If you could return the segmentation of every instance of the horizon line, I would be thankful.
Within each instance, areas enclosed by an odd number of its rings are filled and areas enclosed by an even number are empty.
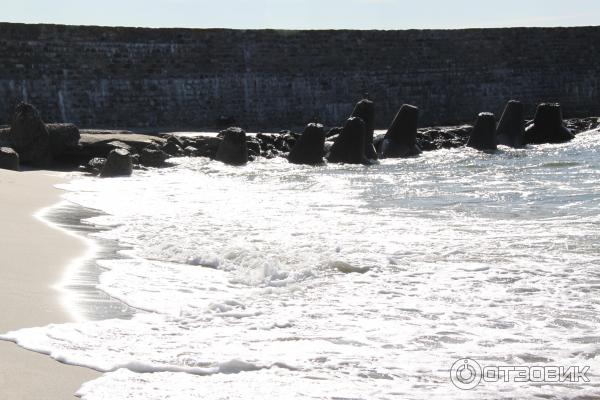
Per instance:
[[[272,30],[275,31],[411,31],[415,30],[417,31],[434,30],[439,31],[501,29],[558,29],[581,28],[589,28],[600,27],[600,24],[596,25],[585,24],[577,25],[513,25],[491,26],[438,27],[429,27],[417,28],[413,27],[399,28],[362,28],[334,27],[330,28],[322,27],[293,28],[287,27],[283,28],[275,27],[227,27],[209,26],[205,27],[187,26],[163,26],[141,25],[115,25],[60,23],[56,22],[33,22],[9,21],[0,20],[0,24],[31,25],[43,25],[56,26],[112,28],[151,29],[157,30],[164,29],[211,30],[227,30],[250,31]]]

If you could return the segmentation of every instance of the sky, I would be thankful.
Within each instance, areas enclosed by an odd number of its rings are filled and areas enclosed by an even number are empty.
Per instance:
[[[49,23],[80,25],[135,26],[152,27],[231,28],[259,29],[263,28],[286,29],[416,29],[435,28],[448,29],[478,27],[545,26],[573,26],[600,25],[600,0],[358,0],[95,0],[0,0],[0,22]]]

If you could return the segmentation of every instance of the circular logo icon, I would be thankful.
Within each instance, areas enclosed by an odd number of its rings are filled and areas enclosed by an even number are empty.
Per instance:
[[[480,365],[475,361],[471,359],[460,359],[453,364],[450,373],[450,377],[453,384],[458,388],[462,390],[470,390],[478,386],[482,378],[482,370]]]

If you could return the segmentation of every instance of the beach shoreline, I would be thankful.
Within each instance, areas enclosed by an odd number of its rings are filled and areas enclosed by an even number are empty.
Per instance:
[[[60,287],[67,271],[74,262],[88,256],[91,249],[83,238],[47,223],[40,216],[41,211],[59,202],[61,191],[53,186],[66,181],[60,173],[40,171],[17,172],[0,170],[0,188],[3,204],[0,215],[5,232],[0,240],[3,256],[0,260],[0,300],[4,306],[0,320],[0,332],[4,333],[20,329],[76,321],[77,317],[73,311],[65,307],[65,294]],[[3,398],[18,399],[62,399],[75,398],[74,394],[84,382],[100,377],[97,371],[62,364],[45,355],[23,349],[12,342],[0,341],[0,392]]]

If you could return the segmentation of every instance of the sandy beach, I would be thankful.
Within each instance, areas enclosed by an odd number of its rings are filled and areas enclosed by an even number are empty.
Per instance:
[[[60,191],[52,186],[64,180],[59,174],[41,171],[31,172],[16,172],[0,170],[0,197],[2,201],[0,220],[4,231],[0,241],[2,256],[0,260],[0,301],[3,306],[0,315],[0,332],[4,333],[18,329],[72,321],[73,318],[61,303],[61,293],[53,287],[60,281],[69,262],[85,253],[87,247],[83,241],[45,224],[34,216],[37,211],[59,201]],[[99,373],[91,370],[62,364],[45,355],[25,350],[10,342],[0,341],[0,399],[70,399],[83,382],[97,378]]]

